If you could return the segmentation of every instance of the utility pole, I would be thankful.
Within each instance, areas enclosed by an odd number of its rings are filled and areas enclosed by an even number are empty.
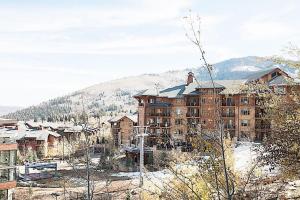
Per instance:
[[[139,139],[139,143],[140,157],[140,180],[139,187],[141,188],[143,185],[143,179],[144,163],[144,140],[147,135],[148,137],[148,135],[147,131],[149,126],[137,126],[133,127],[135,128],[137,133],[136,137],[140,138]],[[143,131],[140,131],[141,130]]]

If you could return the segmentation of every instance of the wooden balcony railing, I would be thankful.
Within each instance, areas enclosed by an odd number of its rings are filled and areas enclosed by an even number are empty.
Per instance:
[[[187,101],[186,106],[200,106],[199,102],[188,102]]]
[[[226,129],[235,129],[235,125],[229,124],[225,124],[224,127]]]
[[[222,102],[222,106],[235,106],[235,103],[233,102]]]
[[[235,117],[235,113],[222,113],[222,117]]]
[[[200,117],[200,114],[198,113],[193,114],[195,113],[188,113],[187,112],[186,117]]]
[[[269,129],[272,127],[269,125],[255,125],[255,129]]]

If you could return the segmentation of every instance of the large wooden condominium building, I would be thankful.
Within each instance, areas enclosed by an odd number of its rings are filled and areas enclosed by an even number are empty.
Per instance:
[[[195,134],[195,127],[204,131],[211,131],[215,130],[221,120],[225,130],[232,138],[236,137],[237,139],[246,138],[253,140],[261,140],[270,129],[270,122],[262,119],[262,111],[258,105],[256,96],[243,93],[240,87],[255,82],[259,82],[280,90],[285,91],[287,82],[290,77],[283,71],[278,68],[274,68],[257,72],[245,79],[241,80],[227,80],[215,81],[214,85],[210,82],[201,82],[195,81],[193,73],[189,73],[186,83],[158,91],[149,89],[142,92],[134,96],[138,101],[138,124],[142,126],[149,126],[150,134],[148,138],[148,145],[161,144],[170,143],[170,138],[174,145],[179,145],[188,141],[189,136]],[[214,88],[216,93],[214,96]]]

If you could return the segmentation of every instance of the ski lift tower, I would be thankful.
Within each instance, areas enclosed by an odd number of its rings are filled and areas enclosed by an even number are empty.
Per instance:
[[[139,138],[139,142],[140,158],[140,181],[139,186],[142,187],[143,185],[143,180],[144,164],[144,140],[148,135],[148,130],[149,126],[134,126],[134,128],[136,132],[136,137]]]

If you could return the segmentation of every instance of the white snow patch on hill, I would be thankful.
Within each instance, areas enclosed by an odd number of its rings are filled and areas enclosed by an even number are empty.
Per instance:
[[[248,71],[252,72],[261,70],[261,69],[255,66],[235,66],[237,67],[233,67],[231,70],[232,72],[237,71]]]

